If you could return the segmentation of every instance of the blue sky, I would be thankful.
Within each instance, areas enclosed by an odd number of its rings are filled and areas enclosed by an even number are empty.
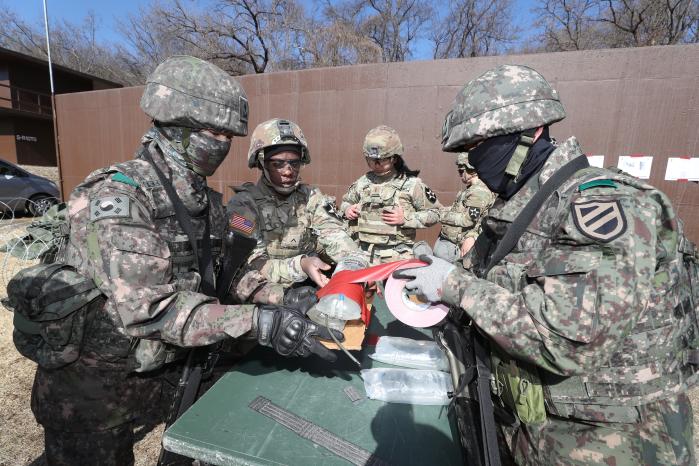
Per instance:
[[[79,23],[89,11],[94,11],[98,19],[98,39],[102,41],[119,41],[119,36],[116,27],[117,21],[132,13],[137,13],[139,5],[147,5],[148,0],[47,0],[48,10],[50,20],[65,19],[69,21]],[[7,6],[17,13],[24,19],[32,23],[43,22],[43,0],[0,0],[0,7]],[[535,16],[531,11],[535,4],[535,0],[515,0],[515,21],[524,31],[529,30]],[[414,59],[431,59],[431,45],[427,40],[423,39],[416,44]],[[302,0],[311,12],[313,0]]]

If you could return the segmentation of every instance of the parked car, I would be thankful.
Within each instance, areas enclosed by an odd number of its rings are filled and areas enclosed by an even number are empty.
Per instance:
[[[10,162],[0,159],[0,211],[12,210],[16,213],[23,210],[34,216],[39,216],[59,201],[60,193],[58,186],[51,180],[31,173]]]

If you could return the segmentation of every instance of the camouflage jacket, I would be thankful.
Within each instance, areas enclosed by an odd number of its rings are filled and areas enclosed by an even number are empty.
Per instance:
[[[347,232],[344,223],[336,209],[334,198],[325,195],[316,188],[302,184],[288,196],[279,195],[262,176],[256,184],[249,183],[233,188],[236,193],[229,202],[227,209],[230,228],[237,232],[257,239],[257,245],[249,257],[247,266],[233,283],[236,297],[241,303],[253,299],[257,302],[270,303],[281,303],[284,289],[295,282],[304,281],[307,277],[300,265],[301,258],[308,254],[318,254],[325,258],[336,262],[350,253],[357,252],[358,248]]]
[[[547,411],[558,416],[594,421],[619,422],[639,422],[637,406],[668,397],[695,383],[692,367],[687,363],[688,343],[696,340],[695,315],[685,310],[688,292],[686,282],[682,281],[682,258],[677,248],[682,229],[668,198],[651,186],[623,173],[591,167],[579,171],[550,196],[511,252],[482,279],[467,270],[457,268],[446,278],[444,300],[465,310],[479,327],[504,351],[513,357],[536,366],[545,388]],[[581,155],[577,141],[572,137],[554,151],[538,174],[532,177],[522,189],[507,201],[497,198],[482,226],[499,237],[545,181],[566,162]],[[467,268],[479,261],[475,251],[463,260]]]
[[[495,199],[495,196],[480,179],[474,179],[467,188],[459,192],[453,204],[449,207],[440,209],[440,221],[442,225],[440,236],[458,245],[460,245],[466,237],[471,236],[475,237],[478,236],[481,218],[485,216],[490,206]]]
[[[70,239],[66,252],[66,262],[85,275],[92,278],[106,297],[104,330],[114,334],[107,340],[120,347],[109,348],[103,342],[94,351],[104,352],[115,351],[117,355],[126,356],[132,337],[154,339],[179,346],[198,346],[210,344],[229,336],[238,336],[250,330],[253,306],[221,306],[214,298],[197,292],[201,278],[195,271],[197,262],[186,235],[177,221],[173,207],[149,162],[136,159],[93,172],[72,193],[69,201]],[[168,159],[166,164],[155,143],[145,147],[164,173],[173,180],[173,185],[191,215],[195,233],[201,237],[204,230],[204,215],[208,203],[213,243],[219,250],[225,223],[221,195],[207,187],[202,177]]]
[[[426,228],[439,222],[439,209],[442,207],[433,191],[418,177],[399,176],[383,181],[372,172],[368,172],[352,184],[344,196],[340,211],[345,212],[348,207],[355,204],[360,204],[360,215],[358,219],[350,223],[354,234],[361,243],[385,246],[393,246],[402,244],[412,248],[416,235],[416,229]],[[381,214],[384,209],[390,209],[396,205],[400,205],[404,210],[405,223],[401,225],[388,225],[382,221]]]

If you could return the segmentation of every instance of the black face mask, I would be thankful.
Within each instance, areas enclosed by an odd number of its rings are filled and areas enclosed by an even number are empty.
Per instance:
[[[539,171],[548,157],[555,148],[550,142],[548,128],[545,127],[540,137],[529,150],[526,158],[522,165],[517,181],[511,176],[505,173],[506,168],[516,149],[522,133],[499,136],[487,139],[477,147],[469,152],[469,161],[474,167],[479,177],[488,187],[492,191],[502,198],[508,199],[518,191],[527,182],[530,177]]]

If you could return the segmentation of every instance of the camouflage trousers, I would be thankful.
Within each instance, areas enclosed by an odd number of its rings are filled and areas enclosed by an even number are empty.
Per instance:
[[[101,465],[108,466],[134,465],[133,446],[134,442],[133,423],[129,423],[103,431],[74,433],[44,428],[45,444],[45,457],[47,466]]]
[[[542,424],[523,426],[508,435],[516,462],[520,465],[612,465],[616,466],[663,465],[696,465],[694,448],[692,408],[688,396],[681,395],[640,407],[641,422],[635,424],[576,422],[565,419],[552,417]]]

